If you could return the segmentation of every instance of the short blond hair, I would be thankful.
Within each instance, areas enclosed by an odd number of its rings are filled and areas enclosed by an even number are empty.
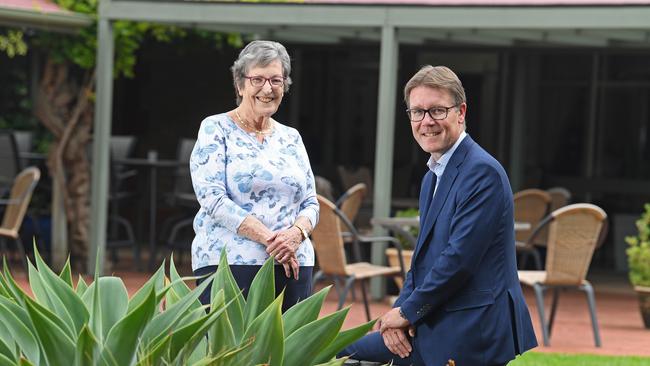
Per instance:
[[[436,66],[426,65],[421,68],[406,84],[404,88],[404,99],[407,106],[409,105],[410,92],[415,88],[421,86],[426,86],[431,88],[447,90],[451,95],[454,100],[455,105],[459,105],[466,102],[466,97],[464,89],[460,80],[456,74],[449,68],[445,66]]]

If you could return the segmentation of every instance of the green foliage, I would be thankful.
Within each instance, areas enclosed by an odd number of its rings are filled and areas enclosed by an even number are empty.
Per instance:
[[[35,265],[29,262],[29,281],[33,299],[17,286],[6,265],[0,276],[0,365],[99,365],[103,366],[128,365],[252,365],[261,364],[280,365],[342,365],[345,359],[335,359],[336,353],[365,334],[373,326],[374,321],[340,333],[348,308],[317,319],[329,288],[324,289],[294,306],[283,315],[281,309],[283,294],[274,298],[273,259],[268,260],[253,281],[247,302],[237,287],[224,255],[217,272],[194,289],[190,289],[185,282],[196,278],[181,278],[172,259],[167,277],[163,265],[129,300],[123,281],[116,277],[98,277],[89,285],[80,277],[75,288],[68,261],[60,274],[54,273],[44,262],[35,247]],[[210,310],[200,304],[198,297],[213,281]]]
[[[69,62],[85,70],[93,69],[96,63],[97,39],[97,14],[98,0],[54,0],[56,4],[65,9],[88,15],[95,20],[91,25],[74,34],[63,34],[41,31],[35,32],[27,39],[21,30],[9,29],[4,34],[0,34],[0,52],[4,53],[11,57],[18,55],[25,55],[30,47],[35,47],[44,51],[56,62],[60,63]],[[115,57],[114,64],[114,73],[115,77],[123,76],[128,77],[134,77],[134,67],[137,61],[137,53],[141,45],[149,39],[159,42],[170,42],[177,39],[184,39],[190,34],[195,34],[211,43],[218,48],[226,44],[239,48],[243,43],[240,34],[226,34],[214,32],[193,30],[189,31],[180,27],[142,22],[116,21],[113,24]]]
[[[5,34],[0,34],[0,51],[5,52],[11,59],[17,55],[24,56],[27,52],[27,45],[23,38],[23,32],[16,30],[7,30]]]
[[[637,286],[650,286],[650,203],[645,204],[645,211],[636,222],[638,232],[638,236],[634,237],[631,236],[624,238],[629,245],[627,251],[629,270],[629,275],[631,283]]]
[[[407,208],[409,209],[399,210],[395,212],[395,217],[410,218],[419,216],[419,210],[416,208]],[[411,242],[402,236],[397,233],[396,237],[400,242],[400,243],[404,249],[414,249]],[[410,232],[416,239],[419,233],[419,227],[415,226],[410,226],[402,228],[409,232]]]
[[[507,365],[514,366],[637,366],[648,365],[650,362],[650,358],[645,357],[623,356],[578,355],[573,355],[550,353],[527,352],[523,355],[518,357]]]

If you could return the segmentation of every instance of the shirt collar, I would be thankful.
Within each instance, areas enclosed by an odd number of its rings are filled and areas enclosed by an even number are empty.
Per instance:
[[[452,147],[446,152],[442,155],[438,161],[435,161],[432,156],[428,159],[427,165],[432,172],[439,178],[443,174],[447,164],[451,158],[453,154],[462,141],[467,135],[466,131],[462,131],[459,137]]]

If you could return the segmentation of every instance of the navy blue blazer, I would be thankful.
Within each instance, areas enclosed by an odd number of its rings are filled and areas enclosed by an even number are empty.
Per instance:
[[[508,178],[502,166],[467,135],[451,157],[440,180],[435,196],[432,202],[434,174],[430,171],[424,176],[420,196],[420,232],[409,272],[400,295],[393,306],[400,306],[405,316],[416,328],[416,335],[413,340],[414,349],[427,365],[445,365],[450,358],[458,364],[474,366],[504,364],[537,344],[530,317],[517,276],[514,232],[513,197]]]

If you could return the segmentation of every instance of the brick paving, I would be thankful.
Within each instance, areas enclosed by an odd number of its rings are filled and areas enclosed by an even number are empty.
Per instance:
[[[635,294],[623,274],[604,273],[590,278],[596,290],[596,305],[603,346],[599,349],[594,346],[592,330],[584,293],[577,291],[569,291],[561,293],[554,328],[550,339],[551,343],[550,347],[539,346],[534,352],[546,352],[578,354],[626,355],[650,356],[650,330],[644,329]],[[346,329],[365,322],[365,314],[359,291],[355,302],[351,301],[349,296],[346,306],[351,306],[344,325]],[[131,294],[146,281],[150,274],[117,269],[115,274],[123,279]],[[529,306],[539,343],[542,343],[534,296],[532,289],[523,289]],[[332,288],[323,307],[322,314],[328,314],[337,309],[337,292]],[[388,302],[371,302],[371,313],[372,317],[378,317],[391,308]],[[26,277],[21,271],[17,270],[14,275],[21,286],[28,288]],[[191,271],[183,266],[180,270],[181,275],[189,275]]]

